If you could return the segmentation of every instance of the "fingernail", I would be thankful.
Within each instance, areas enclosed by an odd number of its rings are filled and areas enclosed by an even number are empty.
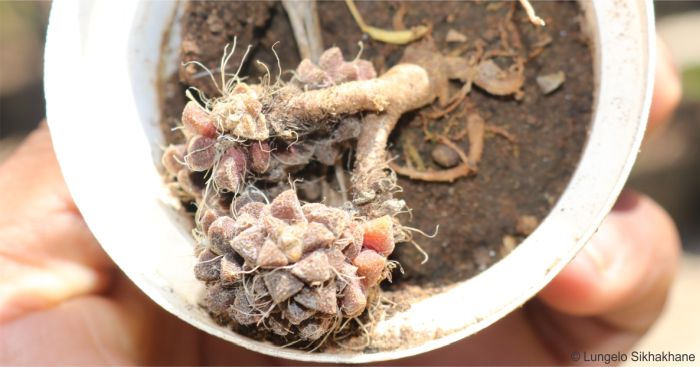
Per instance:
[[[668,76],[672,78],[680,84],[680,73],[678,67],[675,63],[671,56],[671,53],[666,43],[661,37],[657,35],[657,61],[665,66],[668,72]]]
[[[621,235],[615,226],[608,224],[605,221],[600,227],[589,243],[584,247],[583,251],[593,265],[597,273],[603,277],[611,277],[614,273],[614,266],[618,253],[616,245],[620,243]],[[613,212],[609,215],[615,215]]]
[[[631,210],[635,208],[639,202],[639,195],[633,191],[626,190],[621,193],[618,198],[611,211],[627,211]]]
[[[596,233],[588,244],[584,248],[584,253],[590,261],[597,273],[603,276],[611,276],[612,269],[616,259],[619,254],[619,245],[623,239],[618,226],[614,225],[614,221],[612,217],[623,214],[636,208],[639,203],[640,195],[633,191],[627,190],[621,193],[607,219],[601,225]]]

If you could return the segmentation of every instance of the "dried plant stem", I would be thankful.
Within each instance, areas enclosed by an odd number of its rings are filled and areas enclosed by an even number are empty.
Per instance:
[[[538,26],[545,26],[546,24],[544,20],[538,16],[536,14],[534,9],[528,0],[519,0],[521,5],[523,6],[531,23]]]
[[[318,16],[316,1],[312,0],[303,1],[283,0],[282,2],[291,23],[295,39],[302,59],[307,58],[317,62],[323,50],[323,45],[322,38]]]
[[[423,37],[429,33],[430,28],[424,25],[420,25],[407,30],[406,29],[398,30],[387,30],[367,25],[362,17],[353,0],[345,0],[347,6],[358,26],[362,31],[374,39],[383,42],[392,44],[403,45],[417,40]]]
[[[338,183],[340,193],[344,202],[348,202],[348,193],[346,184],[345,180],[345,176],[343,167],[342,162],[339,160],[335,162],[334,168],[335,176]]]

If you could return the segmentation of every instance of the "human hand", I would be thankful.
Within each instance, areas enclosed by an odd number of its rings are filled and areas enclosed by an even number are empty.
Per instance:
[[[131,284],[102,251],[84,223],[63,182],[44,123],[0,169],[0,358],[0,364],[257,364],[272,365],[286,362],[248,351],[200,332],[159,308]],[[679,243],[674,225],[665,212],[648,198],[634,193],[624,193],[586,249],[532,301],[482,332],[440,350],[395,362],[403,364],[567,364],[572,352],[614,352],[627,350],[648,329],[660,312],[678,261]],[[649,130],[658,127],[678,103],[680,92],[679,82],[664,51],[661,46]]]

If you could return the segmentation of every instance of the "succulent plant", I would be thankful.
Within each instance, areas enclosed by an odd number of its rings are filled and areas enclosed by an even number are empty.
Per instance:
[[[470,151],[468,157],[446,138],[440,141],[456,153],[462,163],[443,171],[415,172],[408,168],[388,164],[385,153],[388,137],[402,114],[438,100],[441,105],[460,102],[473,84],[495,95],[519,95],[523,78],[523,62],[517,63],[505,71],[486,58],[474,64],[462,58],[439,54],[429,41],[407,47],[401,62],[378,77],[371,63],[360,59],[346,61],[337,47],[324,51],[317,65],[306,59],[297,67],[294,79],[289,82],[246,84],[237,76],[219,85],[220,97],[208,99],[200,93],[201,105],[191,95],[181,117],[186,144],[168,146],[162,157],[162,163],[171,181],[170,187],[182,200],[196,204],[195,237],[199,242],[195,276],[207,285],[206,307],[220,322],[249,326],[293,340],[317,341],[342,327],[343,320],[357,317],[376,302],[380,283],[389,276],[393,263],[388,259],[397,243],[411,238],[395,216],[405,209],[405,203],[393,197],[396,190],[396,172],[428,181],[451,181],[474,171],[483,147],[484,121],[477,116],[469,116]],[[341,161],[351,147],[355,150],[349,192],[352,196],[336,207],[321,203],[302,203],[294,190],[287,187],[293,176],[313,163],[334,168],[339,187],[345,186]],[[450,79],[465,82],[461,94],[449,99],[446,94]],[[224,54],[221,71],[232,54]]]
[[[270,204],[251,200],[232,213],[215,218],[207,227],[207,232],[201,243],[201,251],[195,270],[196,277],[206,283],[209,290],[206,305],[215,317],[243,326],[264,325],[272,332],[281,336],[293,335],[303,340],[314,341],[327,334],[341,319],[359,316],[365,310],[372,294],[377,293],[379,284],[387,275],[387,257],[394,248],[393,219],[387,216],[364,222],[352,212],[318,203],[302,204],[293,189],[280,193]]]

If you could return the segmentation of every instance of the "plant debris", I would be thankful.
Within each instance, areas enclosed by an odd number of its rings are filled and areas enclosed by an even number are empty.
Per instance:
[[[533,24],[539,26],[545,26],[545,21],[541,18],[537,16],[534,9],[528,0],[519,0],[521,5],[522,5],[526,12],[528,16],[528,17]]]
[[[383,42],[399,45],[404,45],[420,39],[429,33],[430,29],[429,27],[422,25],[416,26],[409,29],[387,30],[370,26],[365,23],[359,11],[352,0],[345,0],[348,7],[352,15],[360,29],[374,39]]]

